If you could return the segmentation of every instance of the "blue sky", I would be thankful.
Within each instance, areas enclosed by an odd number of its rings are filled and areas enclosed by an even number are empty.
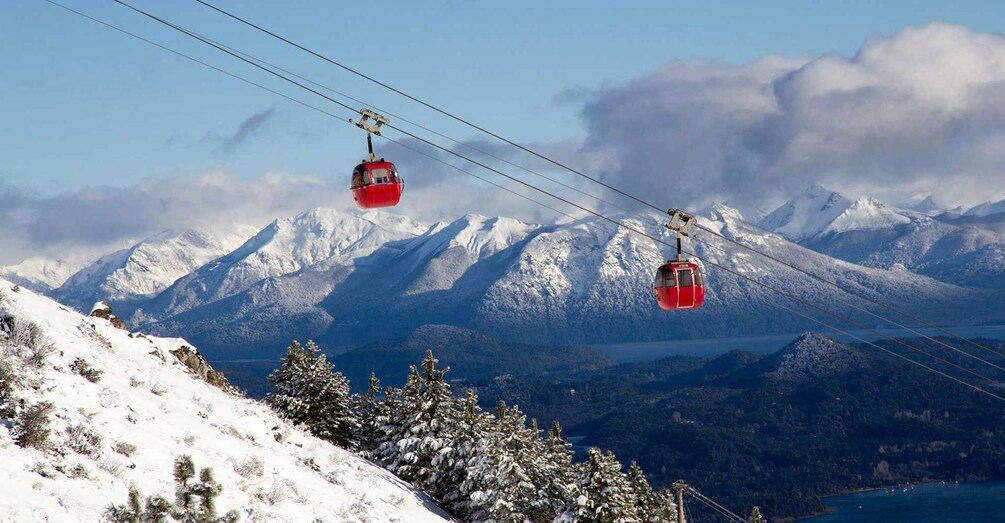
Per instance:
[[[868,36],[941,20],[962,24],[976,31],[993,31],[1005,26],[1005,7],[1001,3],[873,2],[714,2],[520,2],[333,2],[329,1],[245,2],[218,0],[221,5],[427,100],[464,115],[518,141],[553,141],[584,136],[580,103],[555,100],[562,91],[621,85],[671,62],[704,59],[736,66],[765,55],[816,56],[831,52],[852,56]],[[0,84],[0,179],[43,195],[97,185],[125,186],[146,178],[224,170],[248,179],[272,170],[317,177],[343,177],[362,152],[363,135],[354,129],[89,22],[39,0],[7,1],[0,17],[0,55],[4,60]],[[459,137],[472,137],[470,132],[319,61],[240,26],[194,2],[137,0],[137,5],[376,104],[413,117]],[[306,99],[311,98],[106,1],[65,0],[67,5]],[[225,146],[247,119],[259,113],[264,123],[237,145]]]

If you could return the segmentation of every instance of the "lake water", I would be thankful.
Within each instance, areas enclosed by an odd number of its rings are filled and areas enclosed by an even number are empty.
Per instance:
[[[991,481],[970,483],[932,483],[904,489],[872,491],[826,498],[825,503],[836,512],[807,520],[812,523],[904,523],[929,522],[954,523],[1005,522],[1005,481]]]
[[[606,344],[592,346],[619,362],[632,362],[649,361],[676,355],[690,355],[714,357],[734,349],[739,349],[759,354],[766,354],[779,350],[799,336],[799,333],[778,335],[690,340],[675,340],[652,342]],[[961,337],[978,338],[1005,339],[1005,325],[953,327],[946,329]],[[918,335],[903,329],[876,330],[886,336],[897,338],[919,337]],[[874,341],[881,338],[869,331],[848,331],[853,335],[867,341]],[[857,343],[861,341],[845,334],[834,332],[823,333],[843,342]],[[947,336],[937,329],[922,328],[915,331],[928,336]]]

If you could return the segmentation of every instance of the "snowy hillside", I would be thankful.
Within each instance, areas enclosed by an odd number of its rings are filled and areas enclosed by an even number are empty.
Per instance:
[[[248,226],[235,226],[230,232],[212,234],[196,230],[174,231],[165,231],[142,241],[130,247],[103,257],[76,273],[50,294],[56,299],[79,310],[84,310],[96,301],[105,299],[118,302],[153,296],[161,292],[175,281],[206,263],[235,249],[256,232],[255,228]]]
[[[483,331],[506,340],[535,344],[606,343],[677,338],[799,332],[815,325],[778,310],[775,294],[709,266],[706,306],[699,310],[668,314],[654,306],[650,289],[653,270],[673,253],[664,246],[617,229],[597,218],[546,227],[509,219],[466,216],[451,223],[437,225],[418,236],[391,241],[350,256],[317,257],[312,265],[297,265],[295,271],[254,279],[241,260],[260,260],[255,241],[188,276],[157,298],[139,304],[142,310],[130,319],[133,325],[159,333],[184,333],[217,358],[267,356],[284,346],[289,332],[316,339],[332,349],[383,339],[403,338],[424,324],[446,324]],[[927,315],[932,301],[954,300],[963,305],[943,314],[943,321],[991,321],[1002,318],[989,294],[944,284],[906,271],[864,268],[819,254],[745,222],[735,210],[718,204],[707,209],[706,225],[866,295]],[[700,234],[701,243],[690,245],[700,256],[815,302],[841,304],[849,298],[827,286],[777,267],[735,246]],[[646,223],[633,222],[671,241],[655,213]],[[352,228],[348,233],[332,232],[332,236],[356,238]]]
[[[223,489],[216,503],[219,514],[237,509],[242,521],[371,521],[428,522],[448,520],[428,500],[389,473],[341,449],[309,436],[280,419],[266,405],[227,393],[198,378],[171,353],[188,342],[133,334],[115,328],[106,320],[82,316],[28,290],[12,291],[10,282],[0,281],[1,305],[21,326],[29,321],[38,325],[39,336],[27,336],[37,348],[30,351],[0,331],[0,353],[17,376],[13,396],[22,402],[21,411],[48,401],[48,450],[17,446],[9,419],[0,424],[0,522],[58,522],[99,521],[107,505],[125,503],[131,485],[144,496],[161,495],[174,500],[173,464],[176,458],[189,454],[198,470],[209,466]],[[37,367],[28,366],[28,353],[39,353],[47,345],[43,338],[51,341],[52,352],[37,360]],[[79,370],[88,366],[101,372],[100,376]]]

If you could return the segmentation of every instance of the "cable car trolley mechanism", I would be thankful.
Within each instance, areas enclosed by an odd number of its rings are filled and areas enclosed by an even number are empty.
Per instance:
[[[367,132],[368,158],[353,169],[351,189],[355,201],[359,207],[364,209],[394,206],[399,203],[404,184],[393,163],[387,161],[383,158],[378,159],[374,156],[371,134],[380,136],[380,126],[389,123],[389,119],[369,109],[360,109],[361,118],[357,121],[349,120],[353,124]]]
[[[677,209],[671,209],[667,211],[670,216],[670,221],[664,226],[675,233],[677,242],[677,252],[675,260],[669,260],[663,265],[657,269],[653,289],[653,293],[659,307],[664,310],[693,309],[701,307],[704,300],[704,282],[700,267],[697,263],[682,257],[682,237],[689,237],[697,221],[694,216]]]

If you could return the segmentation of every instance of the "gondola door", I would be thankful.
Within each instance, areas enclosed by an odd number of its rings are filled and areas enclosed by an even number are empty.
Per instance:
[[[695,297],[694,274],[690,268],[678,268],[676,272],[678,288],[678,300],[677,307],[682,308],[693,308],[695,305]]]

